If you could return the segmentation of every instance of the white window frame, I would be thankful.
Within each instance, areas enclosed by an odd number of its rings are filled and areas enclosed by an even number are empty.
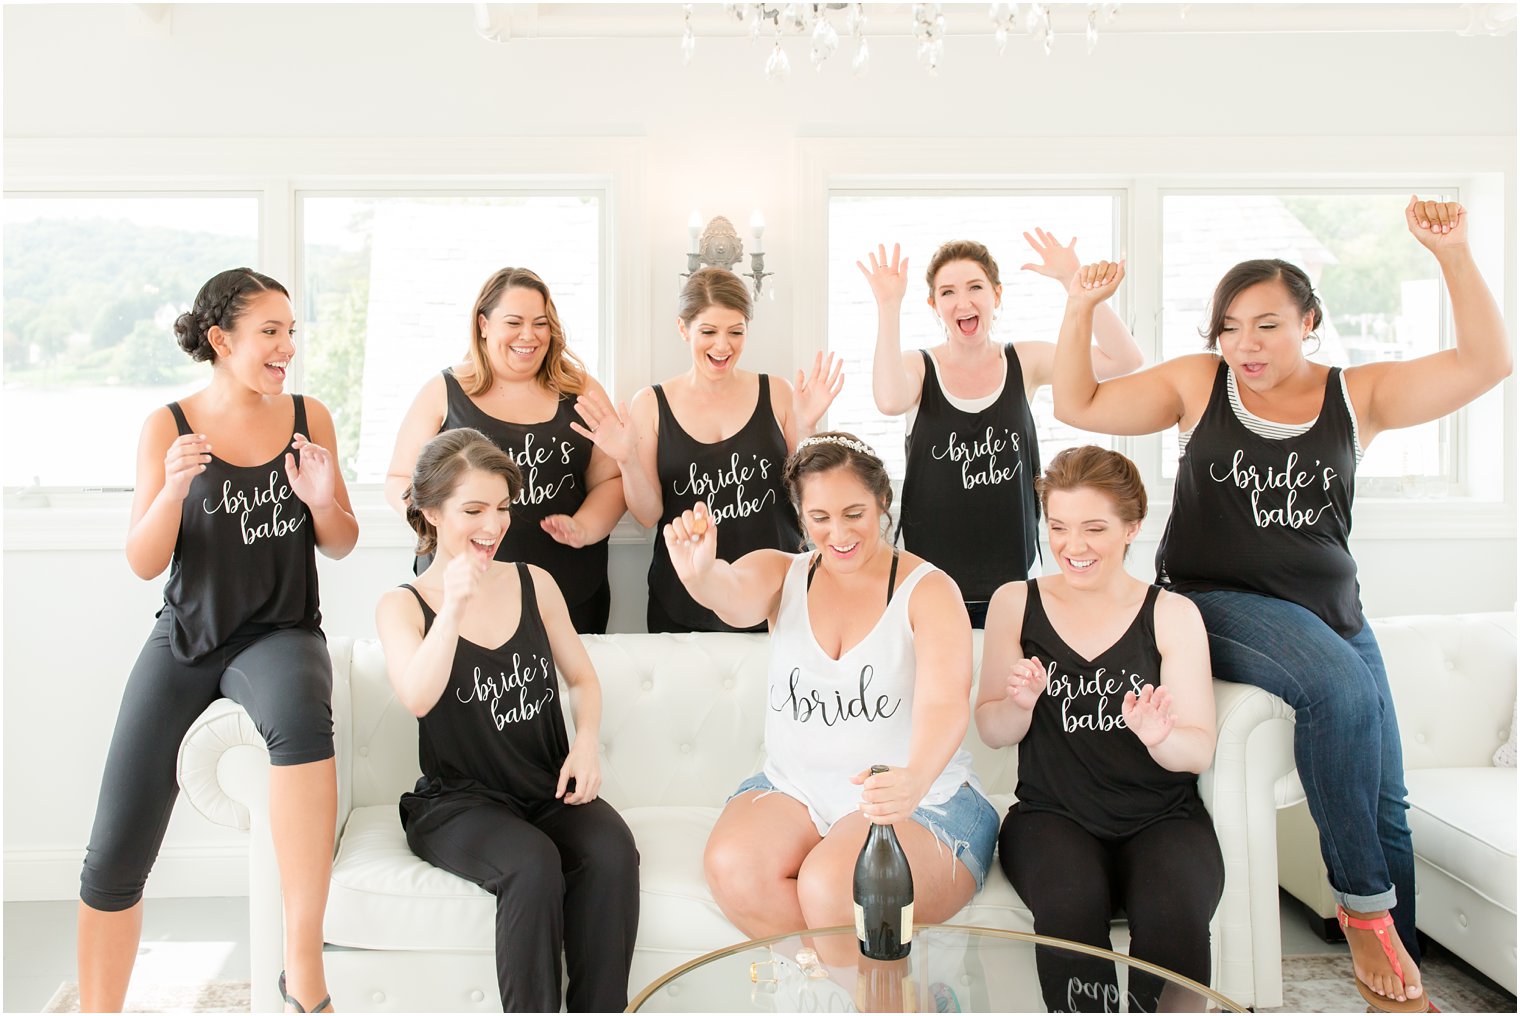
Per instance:
[[[637,337],[647,335],[650,284],[642,220],[631,211],[642,206],[644,142],[637,138],[471,139],[231,139],[21,139],[8,141],[4,151],[6,194],[38,198],[153,195],[256,196],[260,201],[259,270],[287,283],[297,307],[303,306],[304,286],[298,196],[356,196],[595,193],[601,204],[601,269],[603,289],[599,327],[599,379],[614,397],[626,399],[650,374],[650,350]],[[122,549],[132,494],[119,488],[48,487],[5,489],[4,550]],[[382,483],[349,485],[366,547],[411,547],[415,537],[385,502]],[[612,542],[648,543],[648,533],[625,520],[612,535]],[[291,388],[303,389],[304,360],[298,358]],[[459,173],[460,167],[493,167],[495,173]],[[111,166],[108,174],[90,168]]]
[[[1474,254],[1504,312],[1513,349],[1516,303],[1516,239],[1515,179],[1510,138],[1409,136],[1354,138],[979,138],[825,139],[798,141],[798,220],[827,226],[829,197],[866,191],[910,191],[933,187],[956,191],[1037,190],[1124,191],[1121,219],[1129,270],[1117,309],[1151,364],[1160,351],[1161,199],[1167,193],[1365,192],[1395,188],[1454,191],[1486,228],[1474,233]],[[1359,498],[1356,525],[1357,539],[1513,537],[1516,523],[1515,380],[1502,383],[1504,430],[1501,500]],[[1146,481],[1154,518],[1163,519],[1170,511],[1171,482],[1161,478],[1161,435],[1116,439],[1115,448],[1136,460]],[[794,307],[795,359],[806,352],[799,337],[827,334],[827,282],[799,295]],[[827,280],[827,235],[818,243],[800,246],[798,271]],[[954,173],[945,169],[945,152],[956,152]]]

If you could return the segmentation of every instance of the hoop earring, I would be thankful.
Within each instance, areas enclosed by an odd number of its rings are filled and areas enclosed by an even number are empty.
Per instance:
[[[1317,354],[1322,348],[1322,339],[1316,332],[1311,332],[1304,338],[1303,343],[1307,344],[1311,338],[1314,343],[1313,349],[1306,349],[1304,354],[1306,357]]]

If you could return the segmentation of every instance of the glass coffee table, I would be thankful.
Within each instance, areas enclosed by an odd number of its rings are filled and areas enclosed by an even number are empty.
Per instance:
[[[963,926],[921,925],[915,927],[910,956],[894,963],[869,960],[859,954],[853,927],[830,928],[751,941],[705,954],[661,976],[631,1001],[628,1012],[1036,1012],[1079,1011],[1246,1012],[1244,1008],[1205,986],[1144,961],[1099,948],[1031,934]],[[850,956],[846,965],[828,965],[819,958],[820,947],[828,956]]]

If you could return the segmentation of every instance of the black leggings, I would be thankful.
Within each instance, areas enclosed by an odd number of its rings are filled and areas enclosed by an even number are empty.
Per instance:
[[[496,959],[503,1012],[559,1012],[562,948],[568,967],[568,1012],[619,1012],[625,1008],[639,912],[638,855],[631,832],[616,811],[602,799],[572,806],[553,799],[525,808],[484,793],[457,790],[428,801],[403,801],[407,841],[419,858],[481,886],[496,896]]]
[[[1127,916],[1131,939],[1130,954],[1207,985],[1210,979],[1209,921],[1222,895],[1224,878],[1222,855],[1208,814],[1158,821],[1126,839],[1101,839],[1065,816],[1013,806],[1006,818],[999,836],[999,858],[1005,874],[1033,914],[1035,933],[1111,949],[1109,922],[1121,908]],[[1047,1011],[1119,1011],[1117,982],[1113,962],[1066,951],[1038,948],[1035,956]],[[1129,1011],[1156,1012],[1163,983],[1157,976],[1132,968],[1129,973]]]
[[[126,910],[138,902],[161,845],[177,794],[176,760],[181,741],[194,720],[215,699],[226,696],[245,708],[265,741],[273,765],[299,765],[333,757],[331,656],[321,635],[304,628],[281,629],[249,639],[235,639],[196,664],[181,663],[172,656],[169,639],[170,617],[167,610],[159,619],[128,678],[106,762],[96,813],[81,879],[81,900],[92,908],[110,912]]]

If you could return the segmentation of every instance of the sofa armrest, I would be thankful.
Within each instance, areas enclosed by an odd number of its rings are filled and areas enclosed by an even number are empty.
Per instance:
[[[1218,972],[1217,983],[1222,993],[1260,1008],[1282,1005],[1281,952],[1276,847],[1276,813],[1280,781],[1294,770],[1293,741],[1293,712],[1282,699],[1252,685],[1214,680],[1218,737],[1214,763],[1199,779],[1199,790],[1212,817],[1221,847],[1226,873],[1226,889],[1217,914],[1223,968]],[[1244,939],[1250,949],[1224,947]],[[1239,969],[1244,956],[1250,955],[1249,969]]]
[[[182,792],[196,811],[216,824],[248,831],[251,1004],[253,1012],[274,1012],[281,1007],[274,983],[283,964],[283,928],[280,878],[269,829],[269,757],[263,738],[244,709],[230,699],[217,699],[194,721],[182,741],[177,758],[177,776]],[[337,637],[328,643],[333,662],[333,720],[338,789],[337,830],[342,830],[351,807],[351,696],[350,679],[353,639]]]

